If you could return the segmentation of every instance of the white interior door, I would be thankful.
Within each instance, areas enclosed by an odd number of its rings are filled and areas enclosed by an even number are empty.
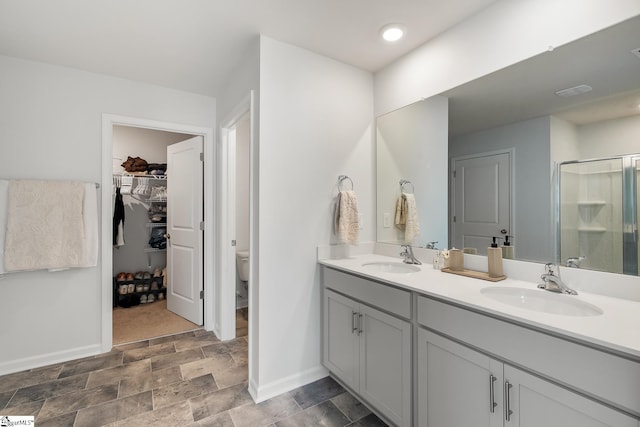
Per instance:
[[[469,157],[453,160],[452,187],[453,191],[452,234],[453,240],[452,245],[459,248],[471,247],[477,249],[479,254],[485,254],[493,236],[500,237],[511,233],[511,153],[504,152],[496,154],[481,154],[475,157]]]
[[[169,310],[199,325],[203,325],[203,303],[202,299],[203,283],[203,233],[200,227],[203,216],[203,165],[201,158],[203,147],[203,138],[199,136],[167,147],[167,168],[168,172],[167,189],[168,196],[167,203],[167,273],[168,277],[167,306]]]

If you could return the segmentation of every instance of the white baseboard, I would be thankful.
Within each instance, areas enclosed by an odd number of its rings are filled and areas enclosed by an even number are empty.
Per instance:
[[[325,377],[329,375],[329,371],[322,366],[318,365],[318,366],[297,374],[263,385],[258,385],[251,381],[249,385],[249,392],[256,403],[264,401],[294,389],[310,383]]]
[[[41,355],[3,362],[0,362],[0,375],[4,375],[22,371],[46,366],[54,364],[66,362],[77,359],[97,355],[103,353],[101,343],[93,345]]]

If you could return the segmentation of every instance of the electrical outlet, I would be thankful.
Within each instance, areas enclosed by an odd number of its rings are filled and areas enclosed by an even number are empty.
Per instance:
[[[391,226],[391,217],[390,213],[384,213],[383,216],[383,227],[386,228],[390,228]]]

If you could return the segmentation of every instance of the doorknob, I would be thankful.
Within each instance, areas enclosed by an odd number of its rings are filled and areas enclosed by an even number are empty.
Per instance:
[[[170,234],[166,233],[168,234],[165,234],[164,236],[166,239],[170,239],[171,238]]]
[[[503,234],[507,234],[508,232],[507,230],[503,228],[503,229],[500,230],[500,233]]]

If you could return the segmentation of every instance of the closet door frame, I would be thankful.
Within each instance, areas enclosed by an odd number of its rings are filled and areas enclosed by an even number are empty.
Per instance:
[[[104,237],[112,235],[112,204],[111,197],[112,175],[113,126],[118,125],[189,134],[203,137],[204,169],[204,221],[211,226],[205,229],[203,250],[205,255],[203,278],[204,284],[204,330],[214,330],[215,309],[213,296],[215,292],[214,265],[216,256],[214,244],[215,234],[215,189],[216,183],[214,171],[216,162],[214,132],[213,128],[203,127],[104,113],[102,117],[102,168],[101,191],[101,281],[102,301],[101,350],[106,353],[112,349],[112,279],[113,258],[111,240]]]

